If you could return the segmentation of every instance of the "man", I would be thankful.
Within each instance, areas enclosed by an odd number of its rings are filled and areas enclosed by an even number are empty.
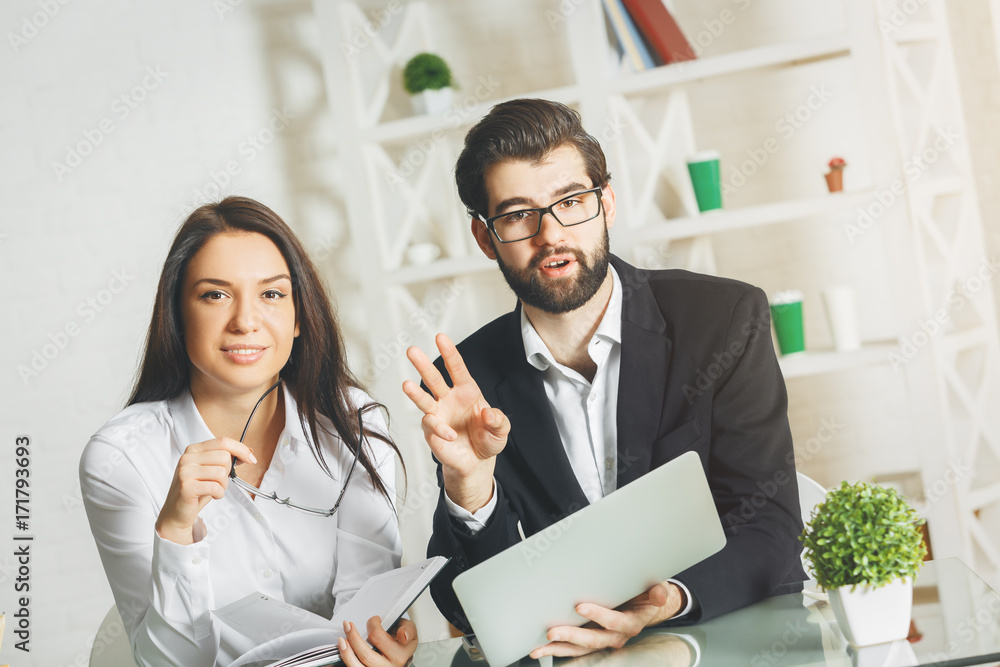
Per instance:
[[[442,489],[428,552],[454,558],[431,588],[439,608],[458,628],[468,627],[450,585],[455,575],[574,512],[688,450],[700,455],[728,538],[725,549],[614,610],[587,603],[575,610],[592,621],[585,627],[552,627],[548,644],[531,655],[577,655],[623,643],[650,624],[699,622],[774,594],[798,590],[803,579],[797,537],[801,529],[785,388],[771,342],[767,301],[762,291],[743,283],[680,271],[641,271],[609,254],[608,230],[616,220],[615,195],[600,145],[581,127],[579,114],[559,103],[526,99],[499,104],[469,132],[455,169],[459,195],[472,216],[472,231],[482,252],[495,261],[519,301],[514,311],[484,326],[456,347],[441,333],[436,340],[441,356],[437,367],[416,347],[407,353],[430,393],[408,380],[402,389],[424,413],[423,431],[437,461]],[[658,512],[684,512],[684,507],[656,508],[643,517],[622,517],[625,522],[655,521]]]

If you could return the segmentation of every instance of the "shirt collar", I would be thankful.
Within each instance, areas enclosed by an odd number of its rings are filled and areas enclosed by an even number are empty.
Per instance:
[[[609,269],[612,276],[612,292],[607,307],[595,333],[594,337],[601,337],[612,343],[621,343],[621,320],[623,293],[619,276],[615,268],[609,264]],[[520,311],[521,334],[526,357],[529,364],[541,371],[545,371],[552,365],[557,363],[549,350],[531,323],[522,307]]]
[[[188,445],[209,440],[215,437],[205,423],[193,400],[192,394],[186,389],[183,393],[170,401],[170,413],[175,426],[177,441],[176,445],[182,452]],[[282,387],[285,405],[285,425],[281,437],[288,436],[293,446],[299,443],[308,444],[298,414],[297,403],[288,388],[287,384],[283,383]]]

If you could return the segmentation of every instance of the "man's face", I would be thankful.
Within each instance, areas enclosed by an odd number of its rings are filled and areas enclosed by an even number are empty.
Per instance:
[[[472,220],[472,230],[480,247],[487,256],[496,260],[507,283],[523,303],[549,313],[558,314],[575,310],[589,301],[604,282],[608,270],[609,240],[607,231],[614,223],[615,207],[613,190],[608,185],[602,192],[603,214],[587,222],[565,228],[549,214],[542,216],[540,232],[532,238],[505,244],[497,242],[481,220]],[[565,145],[554,149],[540,164],[518,161],[498,163],[486,171],[485,184],[489,199],[486,218],[523,209],[545,207],[567,196],[594,187],[589,177],[582,157],[575,146]]]

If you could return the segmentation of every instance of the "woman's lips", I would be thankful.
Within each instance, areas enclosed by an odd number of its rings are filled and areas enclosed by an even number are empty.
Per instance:
[[[263,356],[266,348],[250,347],[231,347],[223,349],[224,354],[232,361],[239,364],[251,364],[260,360]]]

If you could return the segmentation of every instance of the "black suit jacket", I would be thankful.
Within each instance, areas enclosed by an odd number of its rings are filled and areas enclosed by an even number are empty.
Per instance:
[[[701,458],[727,537],[727,545],[718,553],[676,576],[696,598],[697,610],[683,619],[684,623],[699,622],[780,592],[796,591],[805,577],[799,562],[801,522],[785,387],[771,341],[769,308],[763,291],[744,283],[677,270],[651,271],[636,269],[612,255],[623,288],[621,361],[617,408],[618,488],[685,452],[694,450]],[[517,522],[529,536],[589,504],[566,457],[539,372],[526,361],[520,330],[520,307],[486,325],[457,346],[489,405],[502,409],[512,423],[507,446],[496,459],[497,507],[484,529],[474,536],[446,511],[440,465],[437,474],[442,491],[435,513],[428,555],[447,555],[453,560],[432,584],[432,594],[440,610],[457,628],[469,628],[450,584],[456,575],[520,541]],[[648,517],[622,517],[628,521],[652,521],[659,511],[685,511],[680,508],[650,508]]]

